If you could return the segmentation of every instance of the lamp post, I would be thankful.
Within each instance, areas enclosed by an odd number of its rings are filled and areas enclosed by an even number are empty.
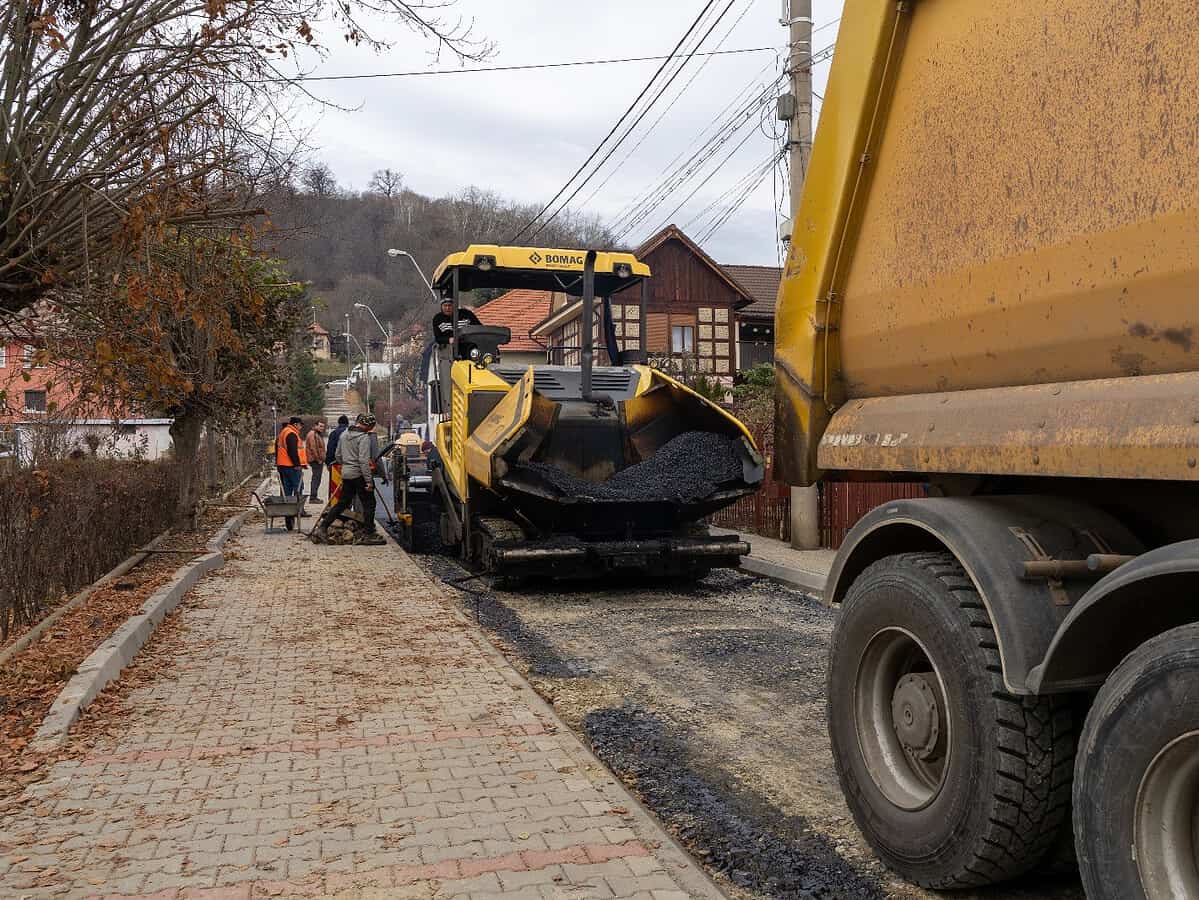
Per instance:
[[[400,249],[391,248],[387,250],[388,256],[392,258],[399,258],[403,257],[409,259],[423,282],[429,291],[434,300],[439,299],[429,280],[421,269],[415,258],[408,251]]]
[[[389,439],[392,435],[394,418],[394,398],[393,377],[394,365],[392,360],[384,358],[388,365],[389,376],[388,381],[388,415],[389,419],[387,430]],[[391,341],[391,327],[389,322],[387,329],[382,325],[376,315],[370,307],[363,303],[354,303],[355,308],[363,309],[369,314],[384,335],[386,340],[384,352],[385,357],[392,352]]]
[[[366,394],[365,399],[367,411],[370,412],[370,384],[369,355],[367,351],[359,341],[347,329],[347,357],[349,357],[349,345],[348,341],[352,340],[362,354],[364,360],[366,375]]]

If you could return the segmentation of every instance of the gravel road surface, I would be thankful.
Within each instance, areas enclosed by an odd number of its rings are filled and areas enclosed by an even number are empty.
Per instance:
[[[827,647],[836,612],[797,592],[742,573],[718,570],[696,585],[644,581],[497,590],[483,580],[464,582],[463,606],[559,712],[735,898],[853,898],[934,896],[902,883],[879,865],[855,828],[838,789],[825,729],[824,686]],[[952,895],[994,900],[1041,897],[1076,900],[1083,896],[1076,879],[1042,875],[978,893]],[[420,563],[446,581],[466,574],[452,559],[424,555]]]

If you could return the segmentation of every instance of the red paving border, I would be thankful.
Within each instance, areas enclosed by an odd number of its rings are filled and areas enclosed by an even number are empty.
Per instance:
[[[582,845],[547,851],[527,851],[488,858],[453,859],[434,864],[385,867],[352,875],[329,875],[323,883],[267,881],[249,882],[225,888],[205,889],[169,889],[150,894],[129,895],[125,894],[97,895],[97,900],[244,900],[257,896],[313,896],[367,887],[396,887],[425,881],[470,878],[490,873],[536,871],[553,865],[568,864],[582,865],[599,864],[621,859],[649,857],[652,852],[641,842],[635,840],[615,845]]]
[[[358,738],[333,738],[287,741],[258,745],[192,747],[172,749],[137,751],[86,757],[81,763],[82,767],[170,760],[191,760],[212,759],[233,756],[252,756],[270,753],[308,753],[326,750],[342,750],[386,746],[401,747],[406,744],[427,744],[467,738],[478,739],[493,737],[522,737],[552,733],[540,724],[517,726],[496,726],[456,729],[441,729],[413,734],[396,733]]]

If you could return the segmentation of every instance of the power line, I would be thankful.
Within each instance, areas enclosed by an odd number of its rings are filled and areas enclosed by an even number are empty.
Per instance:
[[[733,111],[717,122],[708,134],[687,145],[663,171],[660,180],[645,193],[643,201],[635,201],[618,217],[614,227],[628,228],[635,225],[660,205],[671,192],[684,184],[749,121],[753,119],[776,85],[781,83],[783,76],[778,75],[769,83],[750,83],[748,94],[735,98]],[[682,158],[688,147],[698,144],[688,157]]]
[[[775,63],[768,63],[752,76],[747,84],[741,88],[725,106],[712,117],[711,121],[700,129],[699,133],[689,140],[680,142],[681,149],[662,169],[655,178],[663,176],[683,158],[689,148],[698,145],[702,147],[723,129],[724,117],[748,96],[758,85],[758,81]],[[648,187],[637,194],[621,208],[612,221],[614,228],[635,212],[644,201],[657,192],[657,183],[652,180]],[[717,123],[714,131],[712,123]],[[708,136],[710,129],[714,133]]]
[[[711,239],[755,191],[762,183],[773,167],[774,161],[773,158],[770,163],[761,173],[755,182],[749,187],[742,194],[712,226],[698,238],[697,242],[701,244]]]
[[[754,122],[761,109],[773,99],[773,91],[781,82],[785,76],[778,76],[770,83],[760,87],[757,94],[735,112],[733,116],[720,124],[715,132],[687,159],[675,167],[652,189],[644,202],[632,209],[618,228],[617,238],[621,238],[639,226],[676,191],[680,190],[701,172],[704,168],[737,133],[748,124]],[[714,175],[718,168],[708,175],[701,187]],[[742,145],[752,136],[752,131],[741,141]]]
[[[679,75],[694,56],[699,47],[703,44],[734,5],[737,0],[730,0],[725,6],[682,62],[668,78],[652,100],[644,107],[636,119],[625,132],[612,146],[590,174],[585,177],[568,197],[562,202],[557,211],[543,222],[534,232],[534,237],[561,213],[586,185],[595,176],[648,113]]]
[[[640,202],[634,201],[633,207],[618,214],[614,227],[617,238],[621,238],[638,227],[673,193],[699,174],[727,141],[754,118],[773,98],[771,92],[786,76],[780,76],[759,91],[747,105],[743,104],[730,119],[722,123],[700,148],[685,162],[671,170]],[[811,55],[803,64],[813,65],[828,59],[836,49],[834,43]],[[724,163],[705,177],[699,187],[706,185],[720,170]],[[693,190],[688,199],[697,192]]]
[[[735,182],[689,221],[685,227],[689,227],[693,224],[707,219],[706,224],[696,226],[701,233],[722,217],[728,205],[736,202],[756,179],[765,171],[769,171],[773,166],[780,151],[775,148],[766,158],[759,161],[754,165]]]
[[[612,227],[617,230],[617,238],[622,237],[641,223],[673,192],[695,177],[727,141],[773,100],[772,91],[785,80],[786,75],[779,75],[773,82],[756,88],[756,93],[748,103],[740,98],[745,92],[744,88],[730,105],[742,104],[732,116],[719,124],[686,161],[679,165],[674,164],[686,150],[677,155],[662,173],[664,177],[647,192],[643,192],[644,200],[635,200],[618,214]],[[805,64],[814,64],[829,56],[835,47],[831,45],[808,58]],[[717,118],[723,115],[729,109],[727,105]],[[751,83],[750,90],[755,90],[755,86]]]
[[[609,173],[599,185],[583,200],[581,205],[586,208],[645,142],[707,67],[715,52],[693,54],[707,57],[704,61],[692,74],[688,80],[641,136],[637,142]],[[749,0],[745,8],[725,33],[716,46],[717,52],[729,38],[753,7],[754,0]]]
[[[523,71],[575,67],[580,67],[671,60],[673,56],[648,56],[567,61],[552,63],[520,64],[515,65],[415,71],[331,75],[321,76],[303,76],[249,79],[245,83],[296,83],[361,80],[385,78],[417,77]],[[778,52],[778,47],[752,47],[734,49],[699,52],[692,55],[703,57],[725,56],[769,51]]]
[[[623,121],[649,92],[661,73],[666,69],[670,61],[674,59],[679,50],[698,26],[700,22],[714,4],[716,0],[709,0],[672,50],[663,63],[645,85],[625,112],[617,120],[609,131],[591,153],[551,199],[533,218],[514,234],[508,243],[513,244],[539,220],[562,195],[595,158],[616,132]]]

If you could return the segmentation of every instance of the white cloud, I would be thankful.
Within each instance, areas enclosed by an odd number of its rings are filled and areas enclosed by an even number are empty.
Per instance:
[[[525,202],[547,202],[627,107],[660,63],[643,62],[578,68],[329,82],[312,86],[322,96],[355,112],[311,109],[311,138],[316,156],[331,165],[343,185],[362,189],[375,169],[387,166],[401,170],[412,189],[439,196],[473,184]],[[460,0],[456,10],[475,19],[477,31],[498,43],[498,55],[487,64],[504,65],[666,54],[704,4],[698,0],[610,0],[602,4],[554,0]],[[694,139],[773,56],[768,52],[712,58],[638,151],[585,209],[610,218],[653,182],[679,150],[694,151]],[[705,247],[719,261],[766,264],[777,260],[771,182],[768,177]],[[336,43],[315,75],[452,68],[456,63],[444,55],[436,64],[429,55],[429,44],[393,25],[379,30],[394,46],[382,56]],[[784,51],[788,34],[779,22],[779,0],[738,0],[705,46],[708,50],[744,10],[746,14],[724,43],[724,49],[771,46]],[[759,130],[673,219],[680,225],[740,179],[771,150],[771,140]],[[841,0],[815,0],[814,18],[818,25],[840,16]],[[631,237],[638,240],[658,225],[677,200],[665,206]],[[815,36],[817,50],[835,40],[835,26]],[[614,165],[640,137],[640,130],[612,158]],[[822,91],[828,63],[816,69],[817,91]],[[583,201],[606,175],[608,168],[577,197]],[[695,59],[674,85],[680,87],[698,67]],[[763,124],[768,130],[778,125],[769,114]],[[642,125],[652,122],[664,106],[657,107]]]

